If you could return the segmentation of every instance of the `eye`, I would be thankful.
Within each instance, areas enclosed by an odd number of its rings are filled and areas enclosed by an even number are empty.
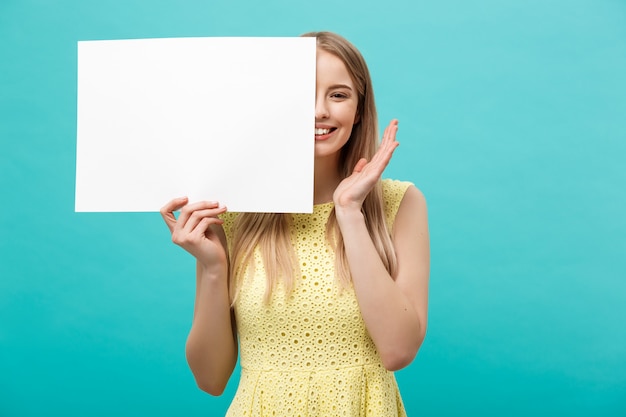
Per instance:
[[[349,98],[349,95],[345,93],[341,92],[334,92],[329,96],[334,99],[339,99],[341,100]]]

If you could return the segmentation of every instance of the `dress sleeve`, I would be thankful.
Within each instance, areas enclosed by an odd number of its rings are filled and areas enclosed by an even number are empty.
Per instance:
[[[233,234],[234,230],[233,228],[235,220],[238,217],[239,213],[233,212],[227,212],[220,215],[219,218],[223,220],[224,222],[222,226],[224,230],[229,248],[231,247]]]
[[[396,215],[405,193],[410,186],[413,185],[411,182],[388,179],[382,179],[382,189],[387,225],[390,232],[392,231]]]

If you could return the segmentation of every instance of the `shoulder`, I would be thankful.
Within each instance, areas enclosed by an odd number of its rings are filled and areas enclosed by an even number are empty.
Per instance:
[[[425,198],[419,189],[411,182],[392,179],[382,179],[382,194],[388,225],[391,231],[396,218],[400,211],[406,211],[408,206],[410,211],[417,206],[421,205],[425,205]]]
[[[412,186],[414,187],[412,183],[407,181],[403,181],[392,179],[382,179],[382,186],[383,198],[386,204],[395,203],[399,204],[403,198],[406,191]]]
[[[393,234],[396,238],[400,234],[406,233],[410,236],[420,236],[428,238],[428,216],[426,199],[423,193],[412,184],[406,189],[396,215],[395,220],[395,228],[393,228]]]
[[[224,222],[222,226],[228,242],[230,242],[232,238],[233,232],[233,226],[236,220],[240,213],[236,212],[228,212],[228,211],[218,216]]]

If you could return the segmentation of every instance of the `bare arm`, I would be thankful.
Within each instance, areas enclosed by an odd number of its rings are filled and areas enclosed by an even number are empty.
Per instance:
[[[214,395],[219,395],[223,392],[236,364],[237,354],[236,327],[229,300],[227,282],[223,277],[205,268],[197,262],[196,281],[196,294],[193,320],[186,344],[186,355],[188,363],[198,385],[202,390]]]
[[[363,201],[380,177],[398,144],[395,138],[397,130],[397,121],[392,121],[385,131],[380,148],[371,161],[360,160],[352,175],[344,180],[337,188],[333,196],[339,228],[342,234],[354,287],[364,321],[386,368],[390,370],[400,369],[408,365],[416,355],[426,334],[429,266],[429,245],[426,203],[422,194],[414,186],[408,189],[399,208],[394,225],[392,238],[398,261],[397,275],[392,277],[384,266],[368,232],[361,209]]]
[[[391,277],[384,266],[368,232],[361,212],[345,212],[337,215],[343,237],[353,282],[360,309],[367,328],[381,356],[384,366],[390,370],[400,369],[408,365],[414,358],[425,337],[427,321],[429,263],[429,246],[426,205],[423,195],[414,187],[410,187],[407,191],[398,211],[392,236],[398,262],[397,276]]]
[[[228,294],[228,266],[226,241],[222,227],[222,222],[217,216],[227,209],[214,202],[203,202],[187,205],[187,199],[175,199],[162,208],[161,213],[172,234],[172,241],[186,250],[196,258],[196,292],[193,319],[186,346],[187,361],[199,387],[212,395],[221,395],[235,367],[237,356],[236,328]],[[172,212],[182,208],[180,216],[177,220]]]

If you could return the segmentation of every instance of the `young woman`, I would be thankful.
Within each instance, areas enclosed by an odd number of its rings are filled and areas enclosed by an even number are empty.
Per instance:
[[[227,416],[406,416],[393,372],[412,362],[425,336],[427,320],[429,248],[426,204],[422,193],[410,183],[380,179],[397,145],[398,121],[391,121],[378,145],[377,117],[369,72],[360,52],[344,38],[329,32],[304,34],[317,38],[317,77],[316,81],[314,207],[313,214],[231,213],[217,202],[188,202],[185,197],[172,200],[160,210],[174,240],[197,259],[196,294],[194,316],[186,347],[187,360],[199,387],[213,395],[221,395],[232,373],[241,349],[241,379]],[[173,212],[181,210],[177,220]]]

